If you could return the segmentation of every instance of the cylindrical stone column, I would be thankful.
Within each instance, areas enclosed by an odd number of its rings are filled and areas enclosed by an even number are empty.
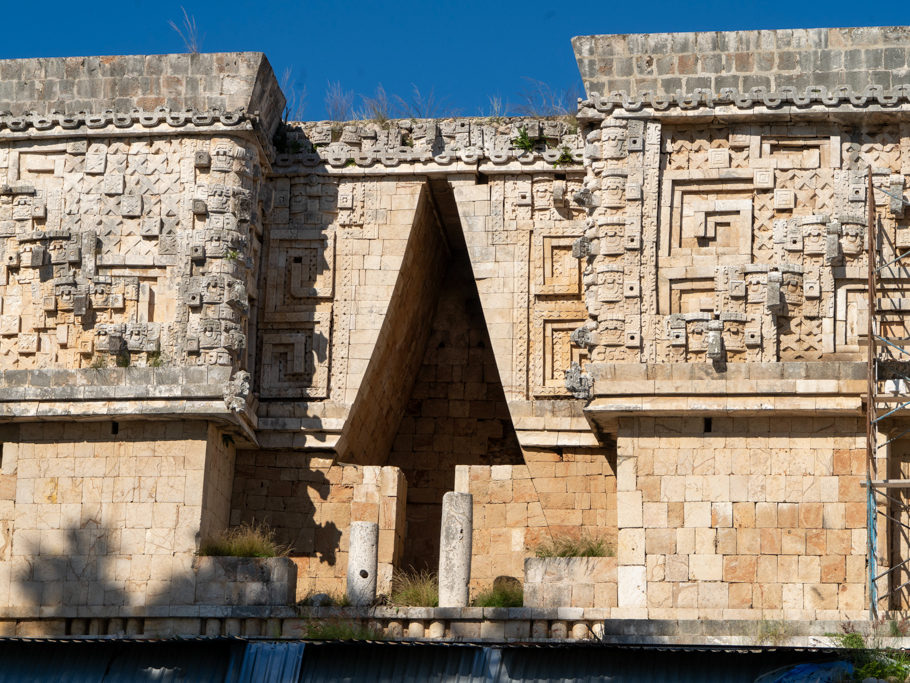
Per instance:
[[[373,522],[352,522],[350,529],[346,593],[349,602],[353,605],[370,605],[375,601],[377,586],[378,544],[379,531],[378,524]]]
[[[446,492],[443,498],[440,544],[440,554],[438,580],[439,584],[439,607],[464,607],[468,605],[472,544],[473,515],[471,494],[455,492]]]

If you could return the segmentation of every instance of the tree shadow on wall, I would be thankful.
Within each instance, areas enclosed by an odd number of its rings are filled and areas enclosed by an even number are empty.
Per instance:
[[[275,532],[277,542],[291,548],[291,557],[315,557],[322,563],[334,566],[337,560],[337,550],[343,533],[333,521],[317,524],[317,500],[328,502],[332,484],[323,471],[310,467],[313,454],[293,451],[272,452],[266,451],[238,451],[235,469],[235,485],[232,499],[231,522],[234,526],[245,523],[265,523]]]
[[[147,529],[110,529],[100,525],[80,528],[56,529],[22,532],[14,545],[13,571],[10,602],[12,607],[41,607],[42,617],[63,614],[74,616],[72,608],[80,608],[79,616],[122,616],[122,608],[146,606],[145,616],[167,616],[170,607],[193,605],[195,600],[196,583],[188,555],[186,571],[179,572],[181,561],[162,545],[156,545],[155,531]],[[110,550],[121,545],[124,534],[145,535],[144,552],[134,545],[134,554],[113,555]]]

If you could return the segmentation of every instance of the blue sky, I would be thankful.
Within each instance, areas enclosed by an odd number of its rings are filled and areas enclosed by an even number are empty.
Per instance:
[[[327,82],[339,83],[341,90],[372,96],[380,83],[389,95],[411,100],[415,84],[426,101],[432,91],[438,115],[451,112],[463,115],[490,114],[491,98],[498,98],[507,112],[521,109],[536,81],[546,83],[555,95],[581,87],[569,39],[582,34],[910,24],[910,8],[900,3],[830,2],[657,1],[501,2],[399,0],[388,2],[310,0],[306,2],[185,2],[122,0],[117,3],[87,2],[4,3],[5,30],[0,47],[1,58],[102,54],[166,53],[187,51],[179,35],[167,25],[169,20],[182,24],[181,4],[195,18],[203,52],[253,50],[265,52],[280,78],[290,68],[290,86],[297,94],[306,91],[304,119],[320,119],[327,113],[324,100]],[[362,99],[355,95],[354,108],[362,107]]]

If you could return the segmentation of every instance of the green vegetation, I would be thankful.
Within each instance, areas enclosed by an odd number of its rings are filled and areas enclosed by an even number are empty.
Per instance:
[[[225,258],[229,261],[236,261],[240,256],[240,252],[236,250],[232,249],[228,249],[226,253]]]
[[[162,367],[164,364],[164,360],[161,355],[160,351],[147,352],[147,365],[150,367]]]
[[[289,554],[290,547],[279,545],[275,540],[275,532],[265,524],[254,523],[243,523],[238,527],[225,531],[213,538],[203,541],[198,554],[204,556],[227,556],[264,558],[285,556]]]
[[[94,356],[89,366],[94,369],[101,369],[106,367],[106,362],[104,357],[100,356]]]
[[[526,128],[520,128],[517,137],[512,140],[513,145],[517,148],[526,152],[532,152],[536,141],[531,139],[528,134]]]
[[[852,631],[846,631],[841,634],[829,634],[837,643],[840,647],[849,650],[849,656],[854,666],[853,680],[862,681],[868,679],[898,680],[903,681],[910,675],[910,655],[902,651],[889,648],[873,647],[868,646],[862,634]]]
[[[312,621],[305,626],[305,638],[317,640],[384,640],[383,630],[372,625],[365,625],[355,622],[336,619]]]
[[[553,165],[555,167],[563,167],[576,164],[578,162],[573,157],[570,148],[564,145],[561,149],[561,152],[559,157]]]
[[[523,606],[523,590],[520,584],[516,583],[514,584],[508,583],[494,584],[492,588],[482,591],[476,595],[473,601],[473,605],[477,607],[519,607]]]
[[[395,575],[389,600],[390,604],[404,606],[423,606],[434,607],[438,606],[438,580],[436,574],[427,570],[421,571],[412,570],[399,573]]]
[[[612,557],[615,549],[602,537],[588,531],[584,531],[579,534],[562,536],[558,538],[547,540],[539,544],[534,550],[536,556],[540,558],[557,557]]]
[[[759,643],[767,645],[778,646],[782,645],[788,638],[792,636],[792,629],[789,623],[785,621],[776,621],[762,620],[758,626],[757,639]]]
[[[129,352],[125,350],[123,350],[116,355],[115,360],[116,366],[123,368],[130,367],[131,363],[131,358]]]

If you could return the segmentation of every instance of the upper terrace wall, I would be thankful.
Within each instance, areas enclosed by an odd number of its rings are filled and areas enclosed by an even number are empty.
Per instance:
[[[0,64],[0,96],[10,90],[12,115],[0,118],[0,237],[2,241],[0,355],[8,416],[152,410],[161,413],[244,411],[248,437],[258,432],[263,447],[335,448],[375,350],[414,220],[407,200],[433,179],[452,189],[454,212],[440,221],[463,232],[500,379],[522,446],[600,445],[580,411],[582,399],[616,395],[615,364],[683,367],[682,382],[706,371],[711,382],[736,365],[860,360],[863,340],[864,170],[871,165],[877,186],[902,192],[909,135],[897,118],[909,92],[816,90],[769,92],[723,91],[723,78],[744,66],[708,58],[732,45],[759,47],[779,60],[833,60],[832,75],[856,73],[853,51],[863,50],[863,73],[872,69],[875,49],[890,60],[903,29],[576,39],[583,70],[622,51],[646,56],[669,39],[683,55],[685,39],[698,49],[697,68],[719,92],[645,93],[647,73],[630,76],[633,96],[593,97],[580,103],[579,122],[477,119],[294,124],[272,139],[282,97],[261,54],[29,60]],[[816,396],[856,396],[854,367],[825,364],[822,374],[802,368],[800,379],[834,381],[813,390]],[[910,241],[900,206],[876,194],[888,252]],[[93,97],[61,107],[71,81]],[[26,73],[45,87],[2,85]],[[769,393],[755,385],[741,391],[752,396]],[[20,114],[64,108],[69,114]],[[130,368],[96,371],[117,361]],[[842,409],[858,411],[858,398]],[[187,116],[184,107],[206,107]]]
[[[587,93],[607,94],[620,90],[636,96],[648,91],[662,94],[691,93],[698,89],[719,90],[726,87],[745,93],[757,86],[775,92],[789,86],[801,91],[812,85],[834,89],[844,85],[859,92],[869,85],[877,85],[887,89],[907,83],[910,27],[861,27],[718,32],[578,36],[571,40]]]
[[[198,112],[216,109],[223,112],[245,111],[262,117],[264,130],[270,134],[280,119],[285,101],[267,60],[261,52],[229,53],[148,55],[47,58],[4,60],[0,64],[0,110],[18,117],[28,114],[50,115],[57,113],[75,115],[81,112],[96,115],[108,109],[122,114],[137,109],[149,112],[161,107],[180,112],[187,110]]]

